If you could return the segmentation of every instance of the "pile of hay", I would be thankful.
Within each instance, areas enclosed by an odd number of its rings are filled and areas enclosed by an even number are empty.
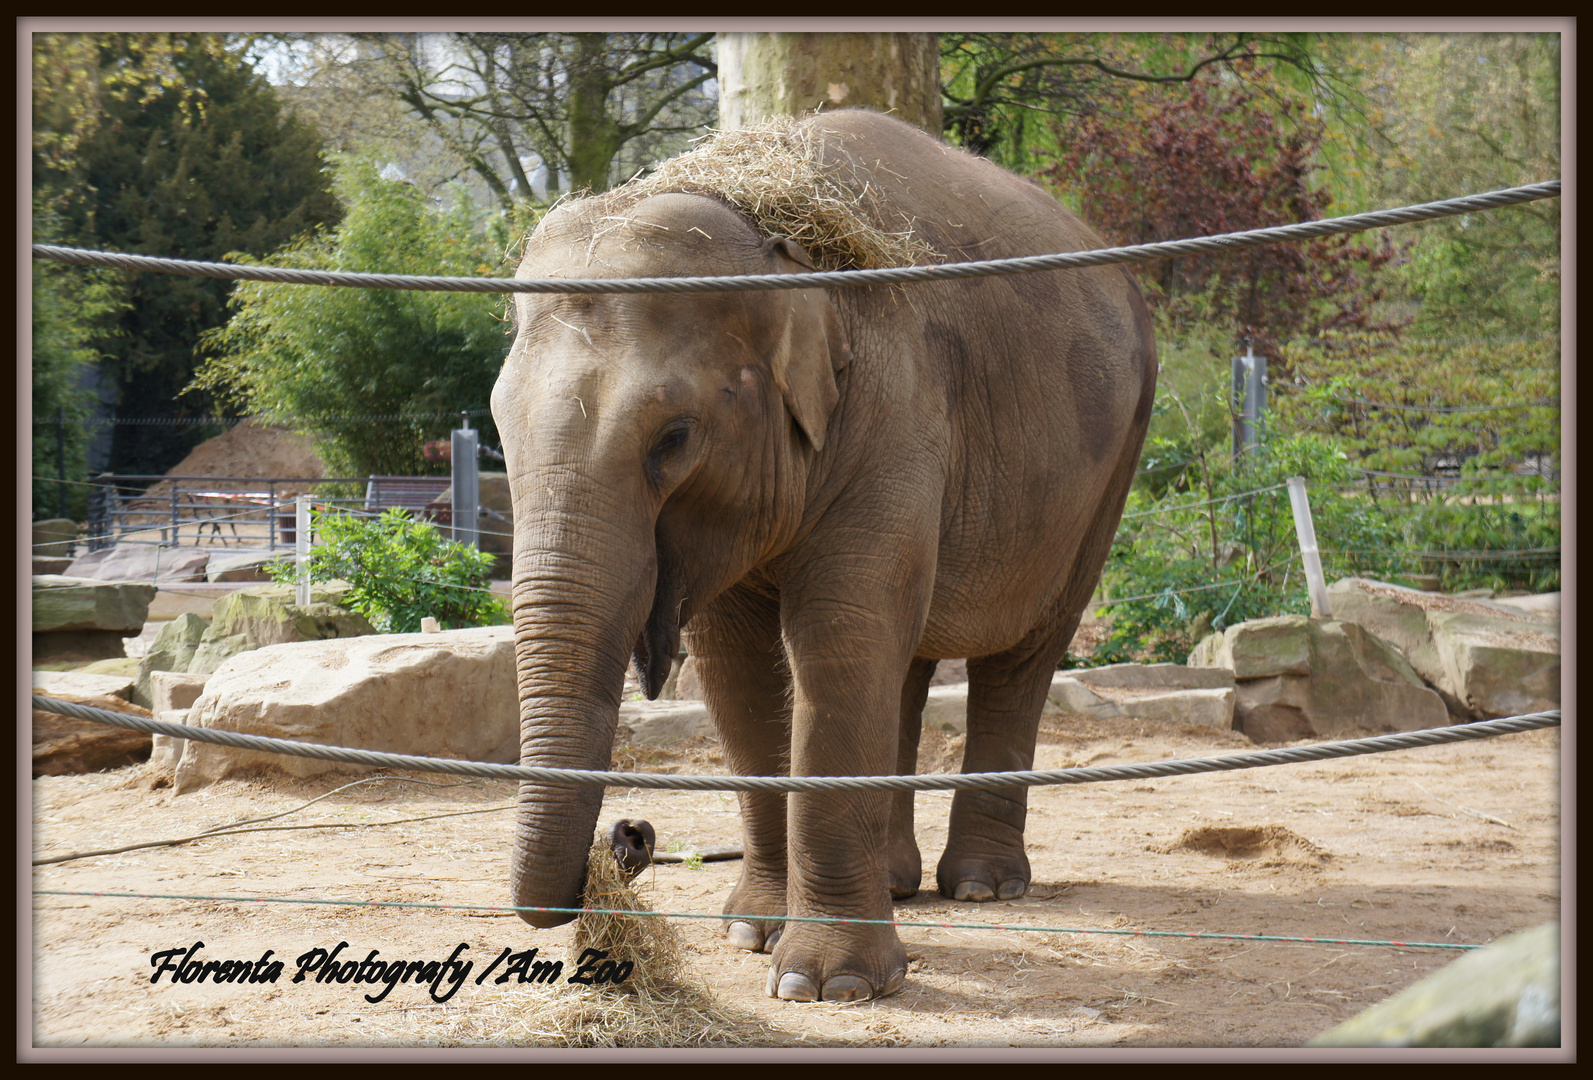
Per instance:
[[[528,996],[529,1014],[523,1018],[527,1045],[603,1047],[759,1046],[771,1030],[750,1016],[733,1014],[718,1004],[708,986],[687,969],[684,949],[676,928],[663,917],[583,913],[577,920],[564,976],[559,985],[533,986]],[[587,881],[580,904],[585,908],[627,911],[653,911],[622,874],[609,840],[600,837],[589,851]],[[608,951],[610,961],[632,963],[632,975],[621,985],[578,987],[566,983],[586,948]]]
[[[868,269],[926,264],[937,260],[937,253],[917,235],[912,219],[884,207],[863,171],[845,159],[825,162],[821,133],[788,117],[749,129],[717,132],[698,148],[663,163],[657,170],[595,198],[603,215],[621,218],[632,205],[654,195],[676,192],[720,197],[742,211],[765,233],[788,236],[807,250],[820,270]]]

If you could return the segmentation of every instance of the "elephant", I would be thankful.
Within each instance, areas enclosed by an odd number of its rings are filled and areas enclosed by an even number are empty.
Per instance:
[[[738,775],[880,775],[915,772],[922,709],[937,659],[970,658],[964,772],[1030,769],[1047,691],[1100,576],[1134,476],[1153,404],[1157,367],[1152,320],[1135,282],[1121,266],[907,285],[670,294],[516,294],[514,340],[492,394],[514,506],[513,611],[523,764],[584,769],[608,768],[628,663],[655,698],[684,639],[730,766]],[[916,894],[922,874],[910,792],[741,793],[745,860],[725,908],[731,945],[771,954],[766,991],[779,999],[849,1001],[888,996],[903,986],[908,958],[891,920],[894,900]],[[944,262],[992,259],[1102,247],[1101,240],[1042,188],[884,115],[857,109],[800,120],[844,182],[868,185],[883,229],[907,219]],[[795,273],[813,268],[810,252],[788,236],[768,234],[726,198],[675,190],[643,198],[616,222],[595,198],[560,203],[528,238],[518,278],[610,278]],[[526,782],[519,789],[510,873],[515,905],[577,908],[602,789]],[[965,902],[1021,897],[1031,878],[1024,847],[1027,788],[956,792],[936,880],[943,895]],[[533,927],[560,925],[572,915],[523,910]],[[884,922],[778,922],[780,915]]]

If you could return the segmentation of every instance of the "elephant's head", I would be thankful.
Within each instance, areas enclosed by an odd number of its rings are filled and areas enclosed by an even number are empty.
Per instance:
[[[517,337],[492,395],[514,502],[514,617],[523,764],[586,769],[608,768],[626,664],[633,657],[647,694],[656,697],[678,650],[680,628],[695,612],[774,553],[800,520],[809,465],[825,445],[845,349],[827,295],[817,289],[746,293],[518,295],[516,302]],[[809,270],[807,255],[789,240],[765,237],[723,202],[701,196],[671,194],[648,198],[617,217],[604,217],[597,200],[567,204],[551,213],[532,236],[518,273],[521,278],[705,276]],[[527,783],[521,786],[512,875],[517,906],[576,907],[602,790]],[[522,913],[534,926],[558,925],[569,915]]]

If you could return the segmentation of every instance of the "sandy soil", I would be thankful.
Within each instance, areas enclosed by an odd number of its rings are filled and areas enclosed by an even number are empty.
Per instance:
[[[918,796],[927,891],[897,907],[899,920],[1149,931],[1212,932],[1479,944],[1560,916],[1559,731],[1547,730],[1467,744],[1227,774],[1034,790],[1028,835],[1035,880],[1025,899],[995,904],[950,903],[933,891],[933,866],[944,843],[950,793]],[[535,948],[573,969],[568,927],[538,932],[501,913],[182,899],[36,896],[33,903],[33,1046],[517,1045],[533,1039],[554,989],[473,981],[502,951]],[[784,1003],[763,996],[766,957],[729,948],[716,921],[678,920],[691,967],[713,988],[743,1037],[768,1046],[1296,1046],[1452,961],[1458,954],[1437,949],[931,928],[902,929],[912,963],[905,989],[885,1000],[854,1006]],[[34,888],[212,897],[285,897],[492,905],[506,903],[511,815],[500,811],[373,828],[254,832],[36,867]],[[111,773],[33,780],[35,858],[174,837],[290,809],[347,781],[300,783],[263,775],[176,798],[145,765]],[[508,805],[511,785],[407,776],[348,789],[271,825],[365,824]],[[1221,754],[1251,744],[1240,735],[1143,723],[1051,722],[1044,733],[1037,768]],[[299,955],[347,942],[346,958],[446,961],[463,942],[475,967],[456,995],[440,1003],[411,983],[372,1004],[368,987],[292,981]],[[734,795],[610,790],[601,819],[647,817],[661,839],[703,848],[740,842]],[[737,861],[657,866],[643,879],[658,910],[718,914],[741,866]],[[286,967],[275,984],[151,983],[152,955],[200,942],[199,959],[254,961],[269,949]],[[724,771],[712,742],[700,739],[676,752],[620,747],[618,765],[682,772]],[[926,733],[920,771],[952,770],[959,747]]]

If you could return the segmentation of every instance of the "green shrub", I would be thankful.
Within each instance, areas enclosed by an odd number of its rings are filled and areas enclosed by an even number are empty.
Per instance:
[[[383,633],[419,633],[422,617],[433,616],[444,629],[508,623],[510,613],[505,603],[488,591],[494,555],[448,539],[431,523],[410,517],[397,507],[374,519],[347,513],[315,513],[314,530],[323,542],[310,553],[309,568],[311,581],[343,580],[350,583],[349,603]],[[294,565],[279,561],[267,568],[278,582],[296,581]]]
[[[1112,627],[1087,662],[1094,665],[1131,661],[1182,662],[1201,637],[1242,621],[1281,614],[1309,612],[1309,601],[1287,489],[1282,487],[1290,476],[1304,476],[1325,575],[1329,581],[1354,574],[1387,575],[1397,534],[1385,507],[1354,487],[1358,477],[1342,452],[1320,437],[1304,436],[1273,440],[1233,459],[1209,454],[1200,469],[1188,468],[1181,483],[1154,496],[1147,484],[1135,487],[1102,579],[1108,596],[1125,597],[1102,608]]]

